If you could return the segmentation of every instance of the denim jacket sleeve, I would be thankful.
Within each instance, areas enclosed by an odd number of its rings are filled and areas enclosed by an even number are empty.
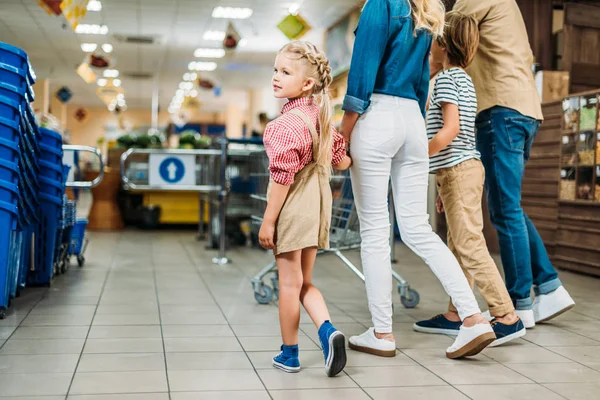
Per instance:
[[[390,16],[387,0],[368,0],[362,12],[357,29],[348,81],[348,87],[343,106],[343,110],[363,114],[369,106],[375,85],[380,64],[385,53],[389,35],[389,24]]]
[[[416,94],[418,98],[419,105],[423,116],[425,119],[426,113],[426,107],[429,89],[430,76],[430,72],[429,51],[428,51],[423,63],[422,70],[421,80],[417,89]]]

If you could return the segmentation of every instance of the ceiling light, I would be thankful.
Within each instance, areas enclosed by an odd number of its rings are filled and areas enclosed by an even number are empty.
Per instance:
[[[197,74],[192,72],[188,72],[190,73],[185,73],[183,76],[183,80],[186,81],[193,81],[197,79]]]
[[[295,3],[291,5],[290,4],[289,10],[289,14],[296,16],[298,13],[300,6],[299,4]]]
[[[191,90],[190,95],[190,96],[195,98],[196,97],[198,96],[198,91],[196,90]]]
[[[108,28],[106,25],[88,24],[78,24],[75,30],[76,33],[83,34],[104,35],[108,34]]]
[[[225,39],[225,32],[223,31],[206,31],[203,36],[203,39],[209,41],[221,41]]]
[[[247,39],[243,38],[239,41],[239,42],[238,46],[241,47],[245,47],[247,45],[248,41]]]
[[[179,84],[179,88],[182,90],[184,90],[186,86],[185,83],[186,82],[182,82]]]
[[[98,86],[102,87],[106,86],[107,82],[107,79],[101,78],[97,80],[97,82]]]
[[[117,106],[113,103],[109,104],[108,107],[109,111],[114,111],[116,107]]]
[[[119,79],[114,79],[113,82],[112,82],[115,87],[120,87],[121,85],[121,80]]]
[[[121,99],[117,101],[117,103],[119,106],[123,106],[127,104],[126,103],[124,99]]]
[[[95,51],[97,47],[97,44],[93,43],[82,43],[81,46],[82,51],[87,52],[85,53],[90,53]]]
[[[233,19],[247,19],[251,17],[253,13],[253,10],[249,8],[225,7],[221,7],[219,6],[214,9],[212,13],[212,18]]]
[[[213,62],[203,62],[197,61],[199,62],[193,62],[189,64],[189,68],[190,70],[201,71],[213,71],[217,69],[217,64]]]
[[[102,48],[105,53],[111,53],[113,50],[113,46],[110,44],[106,43],[102,45]]]
[[[117,78],[119,75],[119,71],[115,69],[106,69],[103,74],[104,77],[109,78]]]
[[[176,91],[176,95],[174,96],[179,97],[183,97],[184,95],[184,91],[183,89],[179,89]]]
[[[87,11],[93,11],[97,12],[102,10],[102,3],[98,0],[89,0],[88,4],[87,5]]]
[[[225,50],[223,49],[207,48],[200,48],[195,50],[194,55],[195,57],[202,58],[223,58],[225,55]]]

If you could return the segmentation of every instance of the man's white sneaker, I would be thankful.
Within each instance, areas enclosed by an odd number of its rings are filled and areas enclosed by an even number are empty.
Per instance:
[[[380,339],[375,336],[374,328],[371,327],[364,333],[358,336],[352,336],[349,340],[349,348],[353,350],[383,357],[395,357],[396,353],[396,344],[385,339]]]
[[[463,324],[460,328],[459,333],[454,343],[446,351],[446,356],[451,359],[472,356],[478,354],[489,345],[497,339],[492,327],[486,323],[484,324],[477,324],[471,327],[465,327]]]
[[[534,328],[536,323],[536,319],[534,317],[534,311],[530,309],[528,310],[515,310],[515,314],[520,318],[523,323],[523,324],[526,329],[530,329]]]
[[[576,304],[564,287],[561,286],[551,293],[538,295],[535,299],[533,305],[533,312],[536,323],[544,322],[548,321],[569,310]]]

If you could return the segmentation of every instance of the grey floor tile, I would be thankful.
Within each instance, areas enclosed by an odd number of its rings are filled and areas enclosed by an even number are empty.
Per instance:
[[[160,323],[158,312],[153,314],[103,314],[94,316],[93,326],[99,326],[108,325],[113,326],[136,325],[159,325]]]
[[[184,338],[207,337],[233,337],[234,333],[228,325],[167,325],[163,323],[162,329],[164,338]]]
[[[210,325],[227,324],[227,320],[225,318],[220,312],[200,313],[186,312],[173,311],[169,312],[161,312],[161,318],[162,324],[169,325]]]
[[[74,373],[79,359],[79,354],[49,354],[47,355],[4,355],[0,356],[0,374],[25,374],[29,373],[33,374],[42,373]]]
[[[16,329],[16,327],[0,327],[0,340],[5,340],[9,338],[13,333]]]
[[[538,383],[573,383],[600,382],[600,372],[594,370],[588,367],[575,363],[563,363],[559,364],[507,364],[508,367]]]
[[[84,354],[95,354],[118,353],[163,353],[163,344],[161,339],[155,338],[137,338],[133,339],[129,338],[130,339],[88,339],[85,346]]]
[[[449,386],[422,386],[418,387],[406,387],[384,388],[368,388],[364,390],[375,400],[396,400],[400,399],[421,400],[468,400],[469,398],[454,388]]]
[[[226,370],[249,369],[253,368],[245,352],[213,352],[191,353],[167,353],[166,355],[168,370],[173,371],[200,370]]]
[[[600,342],[578,334],[569,332],[563,333],[544,333],[528,332],[524,338],[525,340],[540,346],[600,346]]]
[[[506,364],[509,363],[559,363],[570,362],[572,361],[551,351],[537,346],[530,346],[506,347],[500,346],[498,347],[485,349],[483,353],[488,357],[500,363]]]
[[[60,314],[56,315],[37,314],[33,315],[30,315],[23,320],[22,326],[89,326],[91,323],[93,315],[79,315],[75,314],[71,315]]]
[[[119,394],[97,395],[69,395],[67,400],[169,400],[169,396],[168,393],[146,393],[142,394]],[[38,399],[41,400],[46,400],[44,399]]]
[[[281,335],[280,324],[266,325],[257,325],[253,324],[251,325],[232,325],[231,327],[235,333],[239,337],[276,337]],[[305,336],[305,332],[299,331],[299,335]]]
[[[69,373],[53,373],[51,374],[0,374],[0,380],[1,396],[12,399],[16,399],[20,396],[66,396],[73,374]]]
[[[446,348],[450,346],[454,341],[454,339],[444,335],[439,335],[418,333],[414,332],[411,333],[403,332],[395,335],[397,349],[415,349],[419,348],[434,349],[440,349],[441,352],[445,352]]]
[[[83,354],[79,363],[77,370],[79,372],[109,372],[132,371],[163,371],[166,369],[165,364],[164,354],[160,353],[125,353],[121,354]]]
[[[14,333],[12,337],[14,339],[18,339],[22,340],[27,339],[85,339],[89,330],[89,326],[68,326],[64,327],[58,326],[50,326],[46,327],[19,327]]]
[[[27,355],[31,354],[35,355],[44,354],[80,354],[85,341],[84,339],[54,339],[32,340],[27,340],[9,339],[0,350],[0,355]]]
[[[167,383],[165,371],[146,371],[144,372],[111,372],[89,373],[76,373],[71,387],[70,394],[108,394],[113,393],[117,394],[134,393],[146,393],[167,392]]]
[[[120,339],[143,338],[148,338],[161,339],[161,327],[158,325],[143,325],[135,326],[137,325],[123,326],[99,326],[94,324],[91,329],[89,335],[89,339]]]
[[[333,378],[328,378],[323,369],[311,368],[305,369],[298,373],[292,374],[286,373],[272,367],[271,369],[257,370],[264,384],[268,390],[289,390],[312,389],[352,388],[359,387],[354,381],[344,374],[341,374]]]
[[[357,382],[362,388],[371,387],[384,387],[407,386],[427,386],[444,385],[444,382],[422,366],[394,366],[392,367],[371,367],[367,368],[359,367],[346,368],[345,372],[351,376],[353,380]]]
[[[204,371],[168,371],[169,381],[170,387],[172,392],[209,391],[220,391],[229,390],[233,391],[262,390],[263,386],[255,372],[251,370],[220,370],[216,371],[206,370]]]
[[[504,400],[508,399],[515,400],[535,400],[539,399],[550,400],[563,400],[563,397],[540,385],[536,384],[510,384],[506,385],[460,385],[455,387],[464,393],[474,400]]]
[[[53,305],[46,305],[42,304],[35,307],[31,310],[31,315],[39,314],[48,315],[64,315],[87,316],[92,316],[96,309],[96,305],[64,305],[60,307],[57,307]]]
[[[500,364],[482,364],[475,365],[434,365],[428,366],[428,369],[444,380],[452,385],[467,384],[520,384],[533,383],[531,380],[516,372]],[[564,364],[555,364],[558,365],[566,365]]]
[[[262,390],[263,391],[232,391],[210,392],[199,392],[179,393],[175,392],[171,393],[171,400],[267,400],[272,399],[266,391]]]
[[[446,357],[445,350],[441,349],[405,349],[401,352],[418,363],[426,366],[433,365],[441,365],[445,364],[452,365],[476,365],[482,363],[495,363],[495,361],[481,353],[476,356],[457,360],[453,360]]]
[[[223,351],[234,352],[243,350],[236,338],[230,337],[219,338],[217,337],[201,337],[197,338],[165,338],[164,341],[166,352],[206,352]]]
[[[548,349],[562,356],[574,361],[586,364],[589,363],[600,362],[600,346],[591,346],[573,347],[570,346],[566,347],[551,347]]]
[[[598,399],[598,393],[600,393],[600,382],[594,383],[564,383],[544,384],[544,386],[556,393],[561,395],[568,400],[587,400]]]
[[[371,398],[361,389],[307,389],[305,390],[292,390],[272,391],[270,392],[274,400],[337,400],[341,399],[348,400],[368,400]]]

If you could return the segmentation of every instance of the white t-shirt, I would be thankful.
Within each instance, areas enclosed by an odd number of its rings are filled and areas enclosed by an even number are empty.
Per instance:
[[[477,100],[474,86],[470,76],[462,68],[452,68],[442,72],[437,76],[431,96],[429,109],[427,113],[427,129],[428,139],[431,140],[443,127],[442,103],[450,103],[458,105],[460,120],[460,131],[458,136],[444,149],[430,158],[430,173],[439,169],[452,167],[470,159],[480,159],[480,153],[476,150],[475,129],[475,121],[477,113]]]

